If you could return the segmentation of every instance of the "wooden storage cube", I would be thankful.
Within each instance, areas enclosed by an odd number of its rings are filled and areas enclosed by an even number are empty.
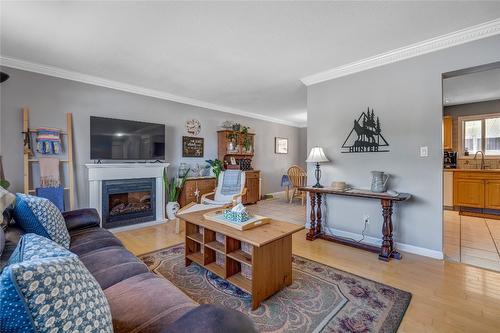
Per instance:
[[[208,229],[205,229],[204,238],[205,245],[210,248],[223,254],[225,253],[225,236]],[[221,236],[216,236],[219,235]]]
[[[203,228],[191,223],[186,223],[186,237],[199,243],[203,243]]]
[[[185,250],[186,254],[186,258],[201,265],[203,265],[204,264],[203,249],[202,245],[195,241],[191,239],[186,239]]]
[[[228,237],[227,238],[227,256],[241,263],[251,266],[252,264],[252,259],[253,245]]]
[[[219,276],[226,279],[225,259],[224,255],[208,247],[206,247],[205,250],[204,257],[205,267],[212,272]],[[221,256],[222,255],[222,262],[219,256],[219,263],[218,261],[218,257],[217,255]]]
[[[226,265],[227,271],[227,280],[231,283],[244,291],[248,293],[252,293],[252,280],[246,277],[242,274],[242,268],[247,265],[242,264],[238,261],[230,257],[227,257],[227,261]],[[250,268],[250,278],[251,276],[251,266]],[[245,270],[248,268],[244,268],[246,273],[249,273]]]

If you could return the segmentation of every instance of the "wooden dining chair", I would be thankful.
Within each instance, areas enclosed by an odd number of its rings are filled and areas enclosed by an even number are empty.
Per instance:
[[[291,204],[294,198],[301,198],[302,205],[304,205],[306,196],[305,192],[298,189],[300,187],[306,186],[307,182],[307,175],[304,169],[296,165],[294,165],[288,169],[288,176],[290,181],[292,185],[292,194],[290,197],[290,202]]]

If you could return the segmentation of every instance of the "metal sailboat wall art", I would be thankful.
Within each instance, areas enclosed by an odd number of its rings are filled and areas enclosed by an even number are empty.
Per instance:
[[[362,113],[358,119],[354,121],[354,125],[348,136],[342,146],[342,153],[354,153],[377,152],[388,152],[389,150],[383,148],[390,146],[381,133],[381,126],[379,116],[375,117],[374,111],[368,107],[367,111]]]

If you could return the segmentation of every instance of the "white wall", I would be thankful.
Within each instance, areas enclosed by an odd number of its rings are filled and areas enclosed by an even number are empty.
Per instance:
[[[85,84],[15,69],[4,67],[1,69],[11,75],[10,79],[1,85],[1,128],[0,145],[3,157],[6,177],[12,184],[12,191],[21,191],[23,184],[22,150],[23,152],[21,107],[25,106],[30,108],[30,126],[34,128],[44,126],[65,128],[65,113],[72,112],[74,120],[75,147],[75,164],[78,207],[85,207],[88,201],[87,188],[87,174],[84,164],[90,162],[90,152],[89,119],[91,115],[161,123],[165,123],[167,127],[166,146],[166,159],[176,168],[180,162],[195,163],[202,163],[207,159],[217,157],[217,131],[224,120],[234,120],[250,127],[252,132],[256,133],[254,168],[262,170],[262,193],[281,191],[280,184],[281,177],[290,165],[298,163],[299,151],[299,128],[259,120],[148,97]],[[205,158],[182,159],[181,154],[181,137],[185,134],[185,121],[192,118],[200,120],[202,128],[199,136],[205,138]],[[289,153],[285,155],[274,154],[274,136],[289,138]]]
[[[413,196],[412,200],[396,206],[394,216],[396,241],[428,250],[426,254],[439,255],[442,250],[442,92],[441,73],[493,62],[500,60],[500,35],[489,38],[347,76],[308,87],[308,148],[318,145],[323,147],[331,163],[322,166],[323,173],[322,184],[329,184],[334,180],[343,180],[357,187],[369,188],[371,179],[370,170],[380,170],[391,174],[390,188],[402,192],[410,192]],[[382,221],[380,203],[372,200],[334,197],[327,201],[326,217],[331,226],[347,232],[360,233],[363,227],[363,215],[368,214],[371,218],[368,235],[380,238]],[[383,135],[390,144],[390,153],[371,153],[341,154],[340,148],[353,126],[353,121],[369,106],[380,117]],[[419,158],[419,149],[422,145],[429,147],[429,157]],[[313,179],[313,166],[308,166],[309,176]]]

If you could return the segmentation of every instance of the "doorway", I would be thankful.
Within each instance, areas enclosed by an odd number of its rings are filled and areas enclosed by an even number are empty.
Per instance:
[[[443,232],[443,249],[445,260],[467,264],[500,272],[500,101],[500,62],[442,74],[443,98]]]

